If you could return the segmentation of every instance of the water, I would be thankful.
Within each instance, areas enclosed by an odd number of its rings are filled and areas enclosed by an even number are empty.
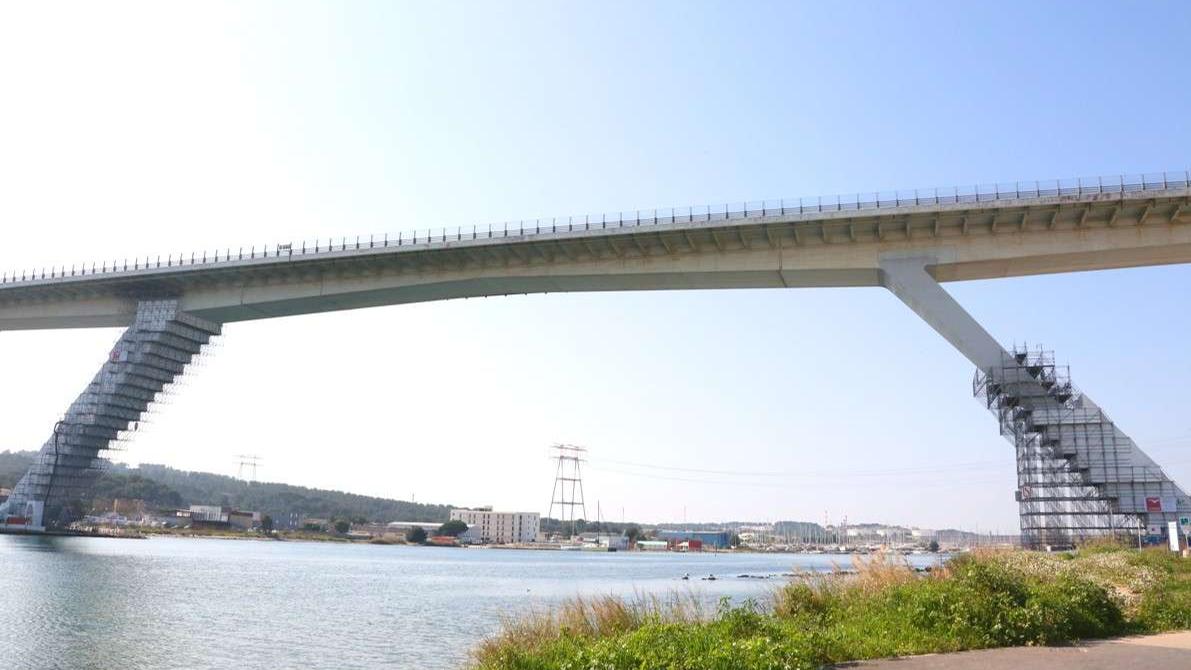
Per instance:
[[[0,537],[0,601],[5,622],[0,627],[0,666],[18,668],[90,669],[225,668],[460,668],[470,648],[498,625],[501,618],[532,607],[542,608],[576,595],[690,592],[705,599],[762,597],[782,579],[740,579],[741,574],[772,575],[793,570],[830,569],[833,561],[848,565],[848,558],[821,555],[621,553],[491,550],[173,538],[137,539]],[[914,563],[927,566],[936,559],[916,556]],[[697,579],[715,573],[716,582]]]

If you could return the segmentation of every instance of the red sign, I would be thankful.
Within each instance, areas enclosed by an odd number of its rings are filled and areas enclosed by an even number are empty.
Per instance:
[[[1146,497],[1145,502],[1147,512],[1161,512],[1163,511],[1161,499],[1160,497]]]

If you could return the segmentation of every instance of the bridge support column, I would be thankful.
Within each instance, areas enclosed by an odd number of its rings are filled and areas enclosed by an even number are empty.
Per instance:
[[[881,260],[882,283],[978,367],[972,391],[998,419],[1000,430],[1016,449],[1018,486],[1016,492],[1023,545],[1034,548],[1066,547],[1095,536],[1149,536],[1165,534],[1168,522],[1191,514],[1191,500],[1094,402],[1071,383],[1068,368],[1056,365],[1052,351],[1006,350],[931,277],[928,268],[938,261],[933,257],[890,257]]]
[[[40,450],[33,465],[14,488],[11,496],[0,508],[0,529],[38,531],[65,524],[78,515],[77,505],[102,472],[107,462],[100,455],[136,428],[156,398],[184,373],[185,369],[220,330],[220,326],[180,311],[174,300],[149,300],[138,303],[135,321],[120,337],[99,372],[56,425],[50,438]]]

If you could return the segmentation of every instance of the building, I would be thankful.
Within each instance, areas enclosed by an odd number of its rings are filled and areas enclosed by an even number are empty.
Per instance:
[[[699,541],[701,549],[706,548],[723,549],[731,546],[732,533],[728,531],[669,530],[660,530],[657,534],[658,539],[665,541],[672,545],[676,546],[684,542]]]
[[[146,509],[146,504],[144,500],[140,499],[117,498],[112,501],[112,511],[117,514],[122,515],[131,519],[138,519],[144,516]]]
[[[926,542],[936,539],[937,535],[936,531],[932,529],[916,528],[911,530],[911,537],[915,540]]]
[[[537,541],[540,525],[540,517],[539,513],[523,512],[497,512],[488,507],[477,509],[453,509],[450,514],[450,519],[464,522],[469,528],[462,539],[486,543],[504,544],[517,543],[532,543]]]
[[[370,528],[365,530],[374,533],[374,536],[391,536],[404,538],[409,531],[415,528],[420,528],[429,536],[436,535],[438,528],[443,524],[435,521],[394,521],[383,525],[383,527],[375,532]]]
[[[253,512],[234,510],[228,511],[228,522],[230,526],[246,530],[260,527],[262,519],[260,512]]]
[[[226,525],[229,521],[230,508],[222,506],[202,505],[190,505],[189,510],[191,520],[193,524],[221,524]]]
[[[260,512],[243,511],[224,506],[200,505],[190,505],[189,512],[192,527],[230,527],[246,530],[260,527],[262,518]]]

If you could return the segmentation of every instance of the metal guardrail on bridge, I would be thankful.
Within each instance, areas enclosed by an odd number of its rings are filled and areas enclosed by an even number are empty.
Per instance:
[[[427,229],[391,234],[333,238],[268,245],[219,249],[208,251],[153,256],[46,268],[0,274],[0,285],[65,280],[76,277],[185,266],[203,266],[257,259],[316,255],[354,250],[442,244],[454,241],[502,238],[588,230],[648,226],[686,222],[726,221],[761,216],[890,209],[906,207],[1036,199],[1043,197],[1152,192],[1191,188],[1191,171],[987,184],[962,187],[885,191],[791,199],[748,201],[712,206],[697,206],[539,219],[481,226]]]

